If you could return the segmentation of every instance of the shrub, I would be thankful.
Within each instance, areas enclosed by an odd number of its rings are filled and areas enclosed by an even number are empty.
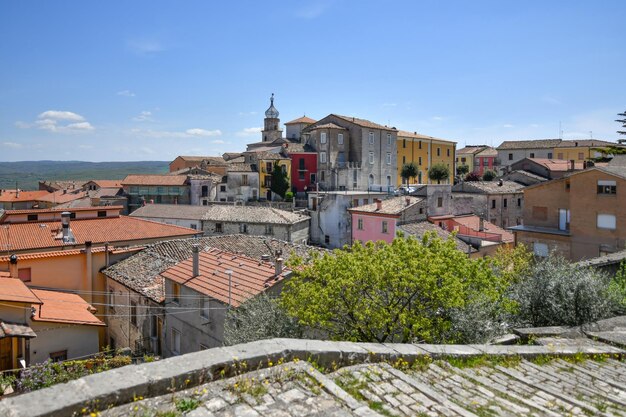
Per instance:
[[[485,181],[492,181],[497,177],[497,173],[495,171],[491,170],[486,170],[483,174],[482,179]]]
[[[288,190],[285,194],[285,201],[288,202],[292,202],[293,200],[294,195],[293,192],[289,191]]]
[[[594,269],[581,268],[559,256],[553,254],[529,268],[529,272],[511,287],[511,296],[518,304],[519,311],[517,317],[521,325],[540,326],[554,326],[558,325],[573,326],[591,322],[612,316],[616,307],[615,299],[609,290],[610,278],[606,275]]]
[[[469,182],[474,181],[480,181],[480,177],[477,173],[473,172],[470,173],[465,176],[465,181]]]
[[[449,167],[442,163],[438,163],[431,166],[428,171],[428,176],[430,180],[435,181],[439,184],[443,181],[447,180],[450,176],[450,172]]]
[[[619,269],[616,274],[611,281],[609,285],[609,290],[616,303],[617,307],[617,313],[622,314],[626,313],[626,261],[622,261]]]

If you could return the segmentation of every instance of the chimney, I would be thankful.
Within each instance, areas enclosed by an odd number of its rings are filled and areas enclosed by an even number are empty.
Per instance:
[[[498,186],[501,186],[499,187],[503,186],[503,181],[504,180],[500,179],[498,181]]]
[[[270,255],[265,254],[261,256],[261,260],[267,262],[271,261],[270,260]]]
[[[197,244],[193,244],[192,249],[192,277],[196,277],[199,276],[199,245]]]
[[[378,211],[382,210],[382,200],[379,199],[375,199],[376,205],[376,211]]]
[[[10,277],[13,278],[19,278],[18,272],[18,268],[17,263],[18,263],[18,259],[17,255],[13,254],[9,258],[10,265],[9,266]]]
[[[61,212],[62,233],[63,239],[64,241],[68,239],[69,238],[70,224],[70,216],[71,216],[70,212]]]
[[[570,160],[570,169],[568,170],[573,171],[574,171],[575,167],[575,160],[571,159],[573,160]]]
[[[283,267],[283,259],[284,258],[280,257],[276,259],[275,266],[275,275],[278,276],[282,273]]]
[[[411,202],[410,197],[406,197],[405,200],[406,206],[409,206]]]
[[[481,216],[479,219],[479,231],[484,231],[484,220]]]

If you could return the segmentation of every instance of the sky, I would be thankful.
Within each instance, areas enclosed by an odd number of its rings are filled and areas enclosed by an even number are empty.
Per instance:
[[[406,130],[456,141],[459,148],[471,144],[499,145],[503,140],[554,138],[594,138],[616,141],[617,114],[626,110],[626,1],[580,1],[483,1],[411,0],[213,1],[82,1],[0,0],[0,161],[43,160],[125,161],[142,160],[171,160],[178,155],[214,155],[245,150],[245,144],[260,141],[264,114],[272,92],[283,123],[304,115],[319,119],[331,113],[354,116]]]

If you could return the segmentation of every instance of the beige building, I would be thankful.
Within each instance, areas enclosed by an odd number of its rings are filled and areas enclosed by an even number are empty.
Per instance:
[[[505,229],[509,227],[523,223],[523,217],[524,197],[523,192],[524,186],[516,182],[503,180],[494,181],[467,181],[458,183],[452,187],[452,212],[457,215],[468,214],[475,214],[487,221]]]
[[[574,173],[569,176],[527,187],[524,191],[525,206],[523,212],[524,224],[512,228],[516,235],[516,242],[527,245],[538,256],[547,256],[550,251],[554,251],[573,261],[595,257],[625,249],[626,229],[626,167],[609,166],[604,168],[596,167]]]

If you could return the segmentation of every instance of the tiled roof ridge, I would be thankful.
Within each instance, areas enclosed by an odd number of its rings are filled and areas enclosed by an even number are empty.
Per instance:
[[[354,123],[360,126],[365,127],[380,129],[382,130],[397,131],[397,129],[392,127],[388,127],[372,121],[365,119],[360,118],[353,116],[345,116],[334,113],[332,113],[329,115],[337,117],[349,122]]]

